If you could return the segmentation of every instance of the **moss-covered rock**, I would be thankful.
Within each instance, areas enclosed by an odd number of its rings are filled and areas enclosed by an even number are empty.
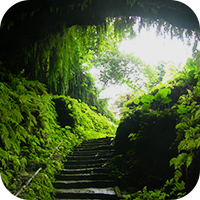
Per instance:
[[[159,113],[136,111],[122,122],[120,124],[117,130],[115,141],[116,154],[123,156],[118,156],[114,162],[116,162],[116,164],[121,171],[126,171],[124,177],[124,181],[130,186],[138,188],[143,188],[145,185],[149,188],[160,188],[164,184],[166,180],[173,177],[174,169],[169,166],[169,162],[172,158],[178,154],[177,145],[172,145],[176,138],[176,133],[175,126],[176,122],[174,118],[168,113],[161,112]]]

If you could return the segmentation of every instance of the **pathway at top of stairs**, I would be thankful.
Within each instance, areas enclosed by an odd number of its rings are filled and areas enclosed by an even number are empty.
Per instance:
[[[52,184],[56,190],[56,192],[54,196],[54,200],[79,199],[108,199],[106,200],[115,199],[122,199],[120,195],[117,191],[119,190],[115,181],[112,180],[110,176],[110,169],[105,165],[113,155],[114,149],[111,143],[111,138],[107,138],[95,139],[88,141],[83,142],[80,146],[74,148],[73,153],[68,156],[64,162],[64,169],[60,171],[60,174],[56,175],[56,181]]]

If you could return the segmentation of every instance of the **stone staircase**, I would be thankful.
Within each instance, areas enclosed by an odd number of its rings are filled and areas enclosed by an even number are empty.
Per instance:
[[[64,163],[64,169],[60,171],[60,174],[56,175],[56,181],[52,184],[56,190],[54,195],[54,200],[77,199],[122,199],[118,188],[116,182],[111,179],[110,174],[110,169],[106,165],[107,161],[111,158],[114,152],[114,148],[110,145],[111,141],[111,138],[101,138],[83,142],[81,146],[75,147],[73,153],[67,157]]]

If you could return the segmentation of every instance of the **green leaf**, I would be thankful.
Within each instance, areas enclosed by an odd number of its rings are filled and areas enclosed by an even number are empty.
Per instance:
[[[177,157],[176,159],[175,157],[171,159],[169,163],[170,163],[170,166],[174,165],[176,163]]]
[[[186,107],[186,106],[182,104],[177,106],[179,107],[177,108],[182,109]]]
[[[166,97],[160,102],[166,104],[172,101],[172,99],[168,97]]]
[[[1,159],[1,161],[2,165],[5,169],[7,165],[6,164],[5,160],[3,159]]]
[[[170,161],[170,166],[173,165],[174,165],[175,169],[178,169],[186,162],[187,158],[187,153],[183,153],[179,154],[176,158],[172,158]]]
[[[7,137],[5,138],[4,139],[5,149],[8,150],[11,148],[11,142],[9,138]]]
[[[180,191],[185,189],[185,185],[184,181],[181,181],[181,183],[178,183],[177,181],[176,185],[176,189]]]
[[[3,158],[8,160],[8,155],[7,151],[4,151],[4,150],[0,148],[0,156]]]
[[[182,172],[180,170],[176,170],[174,174],[175,181],[178,182],[178,181],[182,175]]]
[[[0,174],[1,176],[1,178],[5,185],[8,186],[9,184],[9,177],[3,173]]]
[[[196,111],[195,115],[195,119],[196,119],[200,118],[200,109]]]
[[[136,133],[132,133],[130,134],[129,134],[128,138],[130,138],[130,141],[133,141],[137,139],[137,134]]]
[[[27,161],[25,157],[24,157],[20,160],[21,166],[22,171],[25,170],[25,166],[27,165]]]
[[[191,90],[187,89],[189,97],[193,97],[193,92],[192,94]]]
[[[150,105],[151,104],[144,103],[142,106],[143,109],[149,109]]]
[[[190,153],[187,158],[186,165],[188,168],[192,162],[194,154],[193,156],[193,153]]]
[[[157,101],[161,101],[162,100],[161,95],[159,92],[155,95],[155,100]]]
[[[98,109],[94,106],[91,106],[91,109],[96,110]]]
[[[138,99],[134,99],[133,101],[137,106],[140,102],[140,100]]]
[[[152,103],[154,98],[156,98],[152,95],[145,95],[141,96],[141,102],[144,103]]]
[[[71,104],[68,104],[68,109],[71,109],[72,108]]]
[[[166,95],[171,94],[171,89],[169,88],[162,88],[164,89],[159,89],[159,90],[155,96],[155,100],[159,101],[163,100],[168,96]],[[168,99],[167,99],[166,102],[170,100]]]

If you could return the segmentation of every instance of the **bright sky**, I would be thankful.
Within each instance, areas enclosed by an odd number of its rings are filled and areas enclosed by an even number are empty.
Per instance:
[[[159,60],[160,61],[172,61],[177,65],[180,63],[185,64],[188,57],[192,57],[192,46],[193,45],[189,46],[183,43],[186,43],[186,41],[182,42],[181,40],[174,37],[171,41],[171,35],[166,35],[166,37],[162,36],[156,36],[156,28],[151,28],[150,31],[145,31],[147,30],[143,28],[140,33],[136,33],[137,35],[135,39],[131,40],[126,40],[121,43],[119,51],[123,51],[126,53],[133,53],[134,55],[139,57],[148,64],[153,65],[157,64]]]

